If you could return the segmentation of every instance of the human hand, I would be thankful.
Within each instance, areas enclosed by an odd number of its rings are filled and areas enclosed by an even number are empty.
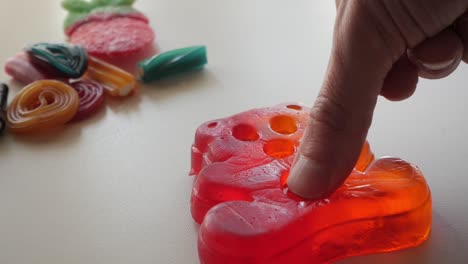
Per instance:
[[[314,199],[323,197],[333,192],[343,183],[354,167],[366,138],[372,119],[374,109],[379,95],[394,101],[406,99],[414,93],[419,77],[433,79],[445,77],[454,71],[462,60],[468,62],[468,0],[452,0],[448,1],[432,0],[337,0],[337,14],[334,33],[334,43],[325,79],[320,92],[310,113],[310,120],[288,179],[288,187],[293,193],[306,198]]]

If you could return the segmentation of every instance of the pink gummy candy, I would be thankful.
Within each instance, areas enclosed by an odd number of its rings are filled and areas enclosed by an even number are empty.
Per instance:
[[[50,77],[36,68],[29,59],[27,55],[23,53],[21,53],[7,60],[5,67],[5,72],[9,75],[15,80],[25,85],[27,85],[36,81],[47,79]]]

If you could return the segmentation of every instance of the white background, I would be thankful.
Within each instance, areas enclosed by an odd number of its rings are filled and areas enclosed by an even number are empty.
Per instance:
[[[23,139],[8,135],[0,139],[0,263],[11,264],[122,264],[135,263],[144,264],[197,263],[196,229],[189,212],[191,180],[187,174],[190,168],[190,147],[196,127],[204,121],[233,114],[247,109],[272,105],[288,101],[300,101],[311,104],[321,84],[329,55],[334,14],[334,1],[212,0],[139,0],[135,6],[147,14],[156,32],[159,45],[162,51],[197,44],[207,44],[209,63],[205,71],[142,88],[139,96],[120,101],[108,100],[108,107],[90,120],[67,126],[63,132],[52,138],[38,137]],[[430,239],[421,247],[396,253],[354,258],[341,263],[465,263],[468,258],[468,146],[466,137],[468,133],[466,100],[468,95],[467,67],[463,66],[454,74],[445,80],[433,81],[422,80],[414,97],[404,102],[393,103],[380,99],[368,139],[377,156],[389,155],[401,157],[419,166],[425,174],[433,193],[434,225]],[[62,22],[65,14],[57,1],[0,0],[0,59],[2,67],[6,59],[19,51],[26,44],[43,41],[63,41]],[[2,71],[0,75],[1,80],[10,80]],[[13,94],[19,87],[13,84]]]

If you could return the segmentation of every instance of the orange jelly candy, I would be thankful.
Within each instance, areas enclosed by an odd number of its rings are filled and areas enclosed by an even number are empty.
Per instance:
[[[359,159],[352,173],[340,188],[328,197],[320,200],[304,200],[291,194],[286,185],[289,170],[308,119],[308,108],[298,104],[285,104],[269,108],[255,109],[226,118],[207,122],[198,128],[192,150],[192,173],[195,177],[191,200],[192,217],[200,224],[198,243],[199,257],[202,264],[225,264],[266,263],[270,264],[291,263],[297,264],[328,263],[352,256],[392,251],[417,246],[426,240],[430,232],[432,215],[430,190],[418,168],[400,159],[387,157],[375,160],[367,142],[363,148]]]
[[[105,89],[106,94],[113,96],[126,96],[130,94],[135,91],[138,87],[138,83],[133,75],[113,65],[93,57],[88,57],[88,68],[85,74],[84,78],[92,80],[102,84]]]
[[[7,109],[7,119],[9,126],[9,130],[15,133],[28,133],[42,130],[58,126],[66,123],[72,119],[77,112],[79,104],[79,97],[77,92],[70,86],[62,82],[51,80],[41,80],[32,83],[21,90],[15,97]]]

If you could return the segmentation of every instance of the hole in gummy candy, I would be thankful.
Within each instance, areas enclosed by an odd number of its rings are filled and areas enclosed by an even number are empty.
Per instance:
[[[284,115],[280,115],[272,118],[271,118],[270,122],[270,126],[272,130],[280,134],[292,134],[296,132],[297,130],[296,120],[293,118],[289,116]]]
[[[246,124],[239,124],[235,126],[234,126],[232,130],[232,135],[237,139],[243,141],[254,141],[260,138],[256,130],[256,128],[250,125]]]
[[[297,111],[301,111],[302,109],[302,107],[298,105],[287,105],[286,107],[290,109],[297,110]]]
[[[37,109],[37,108],[45,106],[54,104],[55,103],[55,99],[54,94],[45,92],[47,93],[45,93],[41,94],[37,99],[38,100],[33,100],[27,103],[27,110],[30,111]]]
[[[293,155],[293,154],[295,150],[294,144],[292,141],[285,139],[273,139],[275,140],[268,141],[264,146],[264,152],[271,157],[280,159],[283,158]]]
[[[46,95],[44,96],[46,103],[46,105],[50,105],[54,103],[55,101],[55,97],[54,99],[53,95]]]
[[[207,128],[212,128],[216,127],[218,123],[217,122],[213,122],[207,125],[209,127]]]

